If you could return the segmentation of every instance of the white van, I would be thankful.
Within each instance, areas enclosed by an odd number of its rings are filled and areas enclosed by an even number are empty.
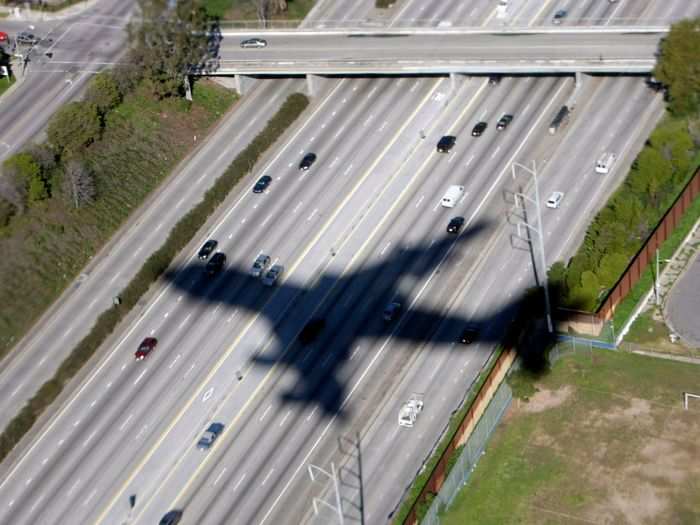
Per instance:
[[[595,171],[597,173],[603,174],[607,174],[612,167],[616,159],[615,154],[610,152],[605,152],[598,160],[596,164]]]
[[[545,205],[549,208],[555,209],[559,208],[562,200],[564,196],[564,193],[559,191],[554,191],[549,197]]]
[[[453,185],[448,188],[441,201],[441,206],[447,208],[451,208],[455,206],[460,200],[464,193],[464,186]]]

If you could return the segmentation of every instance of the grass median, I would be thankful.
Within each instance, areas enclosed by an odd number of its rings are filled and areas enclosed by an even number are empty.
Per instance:
[[[29,431],[37,419],[58,396],[65,386],[94,354],[119,323],[166,270],[175,256],[187,245],[241,179],[247,175],[258,160],[296,120],[308,105],[309,101],[304,95],[298,93],[289,96],[277,113],[269,120],[266,126],[235,159],[207,192],[201,201],[174,226],[163,245],[149,257],[136,275],[120,294],[121,304],[112,306],[99,317],[90,332],[84,337],[63,362],[54,377],[45,383],[8,425],[0,437],[0,462]]]

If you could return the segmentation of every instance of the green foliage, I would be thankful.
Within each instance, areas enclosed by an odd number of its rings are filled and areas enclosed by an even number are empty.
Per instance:
[[[620,253],[611,253],[605,255],[601,260],[600,267],[598,273],[600,279],[600,283],[603,287],[608,288],[612,287],[617,281],[622,273],[625,269],[628,263],[627,257]]]
[[[396,1],[397,0],[375,0],[375,7],[378,8],[387,8],[393,5]]]
[[[700,62],[700,18],[682,20],[672,25],[669,33],[666,38],[661,41],[659,56],[654,72],[654,76],[668,87],[669,103],[669,110],[674,114],[680,116],[686,115],[696,112],[700,109],[700,71],[697,66]]]
[[[170,2],[166,0],[138,0],[143,16],[140,26],[129,26],[129,37],[134,46],[131,53],[132,60],[155,96],[161,99],[182,94],[184,90],[184,80],[191,70],[204,64],[209,57],[208,42],[208,29],[211,22],[204,7],[197,0],[179,0],[174,9],[169,7]]]
[[[67,104],[57,111],[48,123],[47,134],[49,142],[59,154],[67,153],[76,153],[100,138],[101,122],[97,106],[93,103],[76,101]]]
[[[121,102],[122,94],[117,83],[114,79],[114,73],[106,71],[94,76],[88,86],[86,93],[85,100],[94,104],[100,114],[104,114],[117,106]]]
[[[50,196],[50,189],[48,181],[40,166],[29,152],[20,152],[10,157],[5,161],[3,166],[6,173],[18,181],[22,181],[27,191],[27,197],[30,202],[34,202],[44,200]]]
[[[0,462],[30,429],[38,417],[56,398],[64,387],[93,355],[102,343],[154,282],[164,273],[177,253],[185,247],[240,179],[247,175],[254,164],[263,154],[296,119],[308,105],[308,99],[302,94],[292,94],[285,102],[281,108],[260,133],[236,158],[199,203],[179,221],[170,233],[163,246],[150,256],[136,275],[120,294],[121,304],[110,308],[100,316],[91,330],[72,351],[59,368],[55,376],[44,384],[40,390],[11,422],[0,437]]]

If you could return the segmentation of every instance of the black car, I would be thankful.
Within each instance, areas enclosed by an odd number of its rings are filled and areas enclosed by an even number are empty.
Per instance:
[[[307,322],[300,333],[298,338],[300,343],[303,345],[311,344],[314,340],[316,340],[320,333],[325,327],[326,323],[324,318],[314,318]]]
[[[317,158],[316,154],[312,153],[307,153],[303,158],[300,163],[299,165],[299,169],[304,171],[307,170],[313,165]]]
[[[559,10],[554,14],[552,22],[557,25],[561,24],[563,19],[567,17],[568,13],[566,10],[562,9],[560,10]]]
[[[221,252],[216,252],[206,264],[206,273],[211,276],[218,274],[223,268],[226,262],[226,255]]]
[[[261,177],[256,183],[253,189],[253,193],[262,193],[268,187],[272,180],[273,179],[269,176],[266,175]]]
[[[448,153],[456,143],[456,136],[450,136],[446,135],[441,138],[437,144],[437,151],[443,153]]]
[[[462,217],[454,217],[449,221],[447,228],[447,233],[455,234],[459,233],[465,222],[465,219]]]
[[[486,129],[488,124],[486,122],[480,121],[474,127],[472,131],[472,136],[477,137],[481,136]]]
[[[509,114],[504,114],[499,120],[497,124],[497,130],[501,131],[506,129],[505,128],[512,122],[513,118],[513,115]]]
[[[182,517],[183,512],[179,510],[172,510],[165,514],[161,520],[160,519],[159,525],[177,525],[180,521]]]
[[[499,75],[493,75],[489,76],[488,84],[494,86],[499,84],[501,80],[501,76]]]
[[[206,241],[200,249],[198,253],[198,258],[201,260],[206,260],[216,248],[219,243],[215,240],[210,240],[212,239]]]
[[[473,343],[477,339],[479,334],[477,329],[474,327],[466,327],[462,332],[459,339],[459,343],[467,345]]]

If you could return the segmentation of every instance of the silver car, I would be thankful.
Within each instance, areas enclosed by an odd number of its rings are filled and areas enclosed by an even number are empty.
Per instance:
[[[267,45],[267,41],[263,39],[259,38],[251,38],[241,42],[240,45],[241,48],[265,48]]]
[[[269,265],[271,260],[269,256],[264,254],[260,254],[256,259],[253,264],[250,273],[252,277],[257,278],[261,277],[266,269]]]
[[[266,286],[273,286],[277,281],[283,272],[284,268],[280,265],[275,265],[267,271],[262,280],[262,284]]]
[[[39,38],[32,33],[25,31],[21,31],[16,36],[16,40],[17,44],[24,45],[35,45],[39,42]]]

